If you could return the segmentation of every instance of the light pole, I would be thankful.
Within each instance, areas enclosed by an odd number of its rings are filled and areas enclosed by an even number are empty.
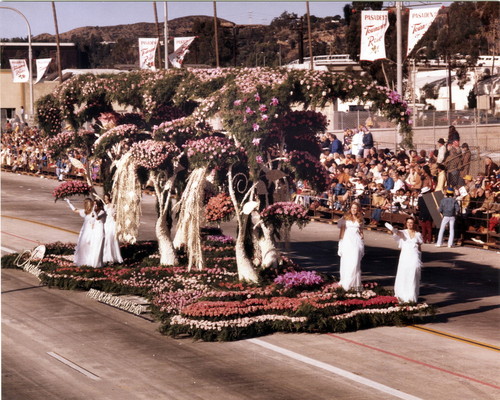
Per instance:
[[[6,9],[11,10],[19,14],[25,21],[27,25],[28,31],[28,36],[29,52],[28,56],[29,60],[29,76],[30,98],[30,115],[33,115],[34,111],[34,103],[33,105],[34,99],[33,87],[32,64],[32,55],[31,32],[31,28],[29,23],[26,17],[18,10],[12,7],[0,6],[0,9]]]
[[[428,48],[425,46],[423,46],[416,51],[412,59],[412,109],[413,125],[416,127],[417,116],[416,111],[416,67],[415,58],[422,50],[426,50]]]

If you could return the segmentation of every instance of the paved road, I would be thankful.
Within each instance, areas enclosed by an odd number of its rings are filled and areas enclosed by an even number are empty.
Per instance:
[[[387,327],[336,335],[281,334],[230,343],[203,343],[165,337],[157,332],[157,324],[93,301],[83,292],[66,291],[39,286],[36,278],[20,270],[2,270],[2,399],[340,399],[444,399],[453,398],[476,399],[497,399],[500,395],[499,371],[498,253],[470,248],[444,249],[425,246],[421,300],[439,306],[439,313],[433,322],[420,327]],[[51,194],[56,181],[2,173],[2,253],[34,247],[38,242],[75,241],[82,220],[69,211],[64,203],[54,203]],[[290,254],[307,267],[338,273],[338,259],[335,255],[337,230],[334,226],[312,222],[303,230],[293,231]],[[363,261],[363,279],[376,279],[388,287],[393,283],[398,253],[390,236],[375,232],[366,232],[366,255]],[[153,238],[154,198],[146,196],[141,237]],[[230,223],[224,229],[229,233],[235,229]]]

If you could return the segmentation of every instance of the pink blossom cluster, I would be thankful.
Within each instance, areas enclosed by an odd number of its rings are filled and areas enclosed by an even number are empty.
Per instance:
[[[288,272],[283,275],[280,275],[274,279],[274,283],[279,285],[283,285],[285,288],[289,289],[297,287],[312,286],[318,285],[323,283],[323,278],[314,271],[302,271],[298,272]]]
[[[85,182],[81,181],[66,181],[57,186],[53,191],[53,195],[56,201],[59,199],[63,199],[71,196],[80,195],[89,195],[93,189]]]
[[[183,147],[186,149],[186,153],[191,162],[196,165],[208,165],[222,168],[223,164],[231,160],[236,160],[239,155],[244,152],[243,148],[236,147],[234,141],[226,137],[212,136],[201,139],[188,141]]]
[[[226,235],[208,235],[206,238],[207,241],[220,242],[220,243],[229,244],[234,244],[235,241],[233,237]]]
[[[131,148],[131,153],[135,163],[148,169],[154,169],[159,168],[168,160],[179,155],[180,151],[178,147],[174,144],[169,142],[149,140],[138,142],[133,144]]]
[[[309,219],[307,215],[307,210],[303,205],[292,202],[278,202],[266,207],[261,213],[262,218],[266,224],[274,227],[279,228],[283,225],[290,226],[294,223],[301,227],[308,223]]]
[[[66,149],[71,146],[75,138],[75,131],[63,131],[53,137],[50,137],[47,141],[47,151],[48,155],[52,155],[62,151]]]

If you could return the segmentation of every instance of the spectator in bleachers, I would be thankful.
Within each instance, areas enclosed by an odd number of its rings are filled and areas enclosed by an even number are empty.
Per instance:
[[[445,161],[446,157],[446,147],[445,142],[443,138],[440,138],[437,143],[438,143],[438,147],[437,164],[442,163]]]

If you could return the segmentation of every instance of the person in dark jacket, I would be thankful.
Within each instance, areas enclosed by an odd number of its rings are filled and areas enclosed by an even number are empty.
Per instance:
[[[338,154],[344,154],[343,146],[342,142],[338,139],[336,135],[332,135],[332,139],[333,139],[330,145],[330,150],[331,154],[337,153]]]
[[[430,187],[423,187],[417,201],[418,215],[419,223],[424,243],[432,243],[432,217],[423,197],[424,194],[430,192]]]
[[[450,127],[449,125],[448,139],[448,143],[452,143],[455,141],[460,141],[460,136],[458,132],[455,127],[456,126],[451,125]]]
[[[372,134],[369,130],[368,128],[364,127],[363,130],[364,132],[362,140],[363,142],[363,156],[365,159],[368,155],[371,148],[374,147],[373,135]]]
[[[456,215],[458,215],[460,209],[459,205],[457,201],[454,197],[454,189],[450,186],[446,191],[446,197],[441,200],[439,208],[439,212],[442,213],[443,217],[440,228],[436,245],[436,247],[441,247],[445,230],[447,225],[449,224],[449,231],[448,246],[449,248],[453,247],[454,235],[454,228]]]

